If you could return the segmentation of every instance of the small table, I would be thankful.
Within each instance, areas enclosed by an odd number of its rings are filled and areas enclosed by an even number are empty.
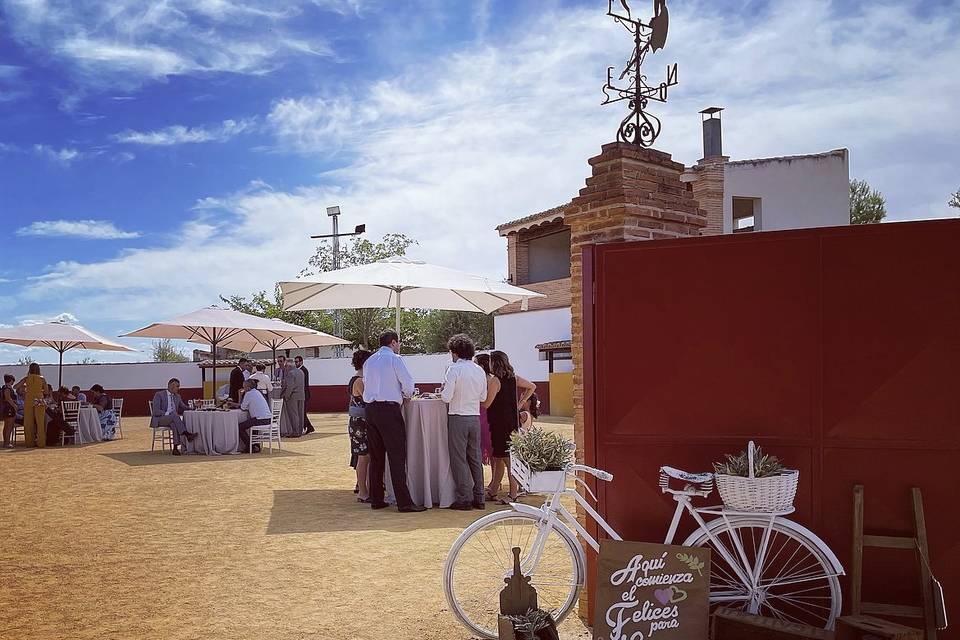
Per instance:
[[[78,443],[86,443],[99,442],[103,440],[103,434],[100,419],[100,415],[96,408],[88,406],[79,408],[78,421]]]
[[[193,453],[211,455],[237,454],[240,445],[239,434],[239,423],[248,417],[247,411],[234,409],[227,411],[216,410],[212,411],[185,411],[183,415],[186,431],[198,435],[193,441],[185,443],[186,453]]]
[[[450,466],[447,421],[447,404],[438,399],[413,399],[403,405],[403,415],[406,428],[407,444],[407,484],[413,502],[428,507],[437,505],[441,508],[448,508],[455,500],[455,485]],[[389,471],[389,462],[387,462],[384,479],[388,503],[395,503]]]

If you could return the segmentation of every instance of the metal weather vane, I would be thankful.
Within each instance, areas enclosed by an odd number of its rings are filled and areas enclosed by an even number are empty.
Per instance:
[[[669,18],[665,0],[653,0],[654,15],[647,24],[634,18],[627,0],[618,0],[627,15],[617,13],[614,9],[614,0],[608,0],[608,15],[628,30],[634,38],[634,53],[619,76],[618,83],[627,80],[625,87],[615,85],[612,75],[613,66],[607,68],[607,83],[602,87],[605,98],[603,105],[629,99],[630,112],[620,125],[617,137],[618,141],[641,145],[647,147],[652,146],[661,131],[661,121],[654,115],[646,111],[649,100],[666,102],[668,88],[677,84],[677,63],[667,66],[666,80],[654,86],[649,85],[641,67],[648,52],[663,49],[667,37]]]

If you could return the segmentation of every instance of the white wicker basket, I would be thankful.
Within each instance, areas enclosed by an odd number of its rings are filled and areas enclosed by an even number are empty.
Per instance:
[[[725,506],[740,511],[763,512],[791,511],[798,486],[799,470],[784,470],[780,475],[761,478],[754,477],[754,444],[751,440],[748,445],[748,453],[749,477],[734,476],[722,474],[715,474],[716,485]]]
[[[553,493],[564,488],[566,480],[566,471],[552,471],[532,472],[526,462],[514,455],[510,455],[511,472],[523,491],[529,493]]]

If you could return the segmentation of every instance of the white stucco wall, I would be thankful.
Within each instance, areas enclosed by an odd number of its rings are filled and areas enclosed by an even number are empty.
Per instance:
[[[63,365],[63,384],[68,387],[78,385],[84,390],[97,383],[110,390],[139,389],[163,389],[170,378],[178,378],[184,388],[201,388],[201,371],[195,362],[181,363],[147,363],[136,363]],[[354,374],[350,359],[308,358],[305,363],[311,373],[311,385],[343,385]],[[404,356],[404,360],[416,383],[437,383],[442,381],[446,367],[451,361],[450,354],[437,354]],[[10,373],[20,380],[27,372],[27,365],[0,365],[0,374]],[[57,364],[41,364],[42,373],[50,384],[57,385]],[[218,381],[227,382],[229,370],[218,368]],[[208,382],[212,373],[208,369]],[[433,391],[424,387],[423,391]]]
[[[495,348],[507,353],[514,368],[522,377],[535,381],[544,381],[548,379],[548,364],[546,360],[539,360],[539,354],[535,346],[546,342],[571,339],[571,311],[569,307],[532,311],[495,316]],[[556,361],[555,371],[571,371],[571,361]]]
[[[845,148],[828,153],[807,156],[728,162],[725,168],[724,219],[724,233],[732,233],[732,203],[734,197],[761,198],[761,213],[755,231],[767,231],[844,225],[849,224],[849,154]]]

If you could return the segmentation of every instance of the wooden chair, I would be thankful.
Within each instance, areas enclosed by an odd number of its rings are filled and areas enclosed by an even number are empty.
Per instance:
[[[74,429],[73,434],[67,434],[65,430],[61,432],[61,446],[64,446],[66,439],[72,439],[75,445],[81,444],[79,419],[80,401],[62,401],[61,404],[62,417],[65,425]]]
[[[279,451],[281,448],[281,442],[280,423],[283,405],[283,399],[279,400],[271,400],[271,406],[272,416],[270,425],[253,426],[249,430],[249,453],[252,453],[252,448],[253,444],[260,444],[267,443],[269,447],[269,452],[272,453],[272,445],[275,440]]]
[[[161,445],[161,451],[165,450],[169,444],[171,451],[173,448],[173,431],[172,427],[166,426],[156,426],[150,428],[153,432],[151,447],[151,452],[154,452],[156,443],[159,441]],[[149,414],[152,420],[153,414],[153,400],[148,401]]]

